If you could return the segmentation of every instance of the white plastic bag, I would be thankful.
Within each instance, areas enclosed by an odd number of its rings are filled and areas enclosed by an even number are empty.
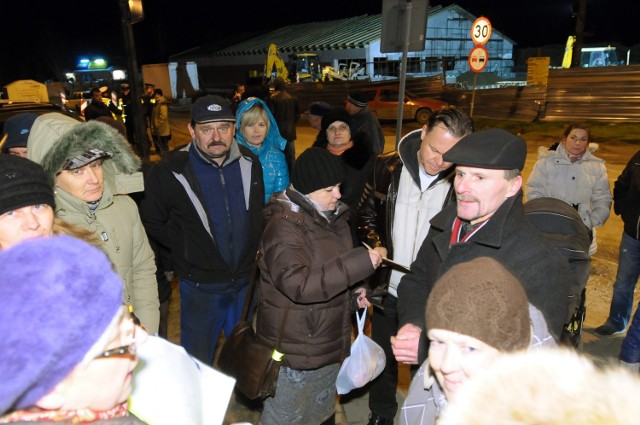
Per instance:
[[[386,362],[386,357],[384,351],[380,346],[367,336],[363,332],[366,319],[366,309],[364,309],[361,316],[356,312],[358,327],[358,334],[351,347],[351,355],[344,360],[337,377],[336,384],[338,394],[347,394],[353,389],[362,387],[369,382],[377,377],[384,369]]]

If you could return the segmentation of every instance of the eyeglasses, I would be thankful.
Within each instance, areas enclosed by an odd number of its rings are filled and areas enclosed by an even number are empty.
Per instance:
[[[232,126],[222,126],[220,127],[207,127],[201,128],[199,129],[201,133],[207,136],[213,134],[214,130],[219,134],[221,135],[225,135],[231,130]]]
[[[96,356],[95,359],[117,358],[124,357],[135,357],[137,352],[136,339],[135,333],[137,325],[136,322],[137,318],[131,313],[130,315],[126,320],[132,326],[132,330],[129,332],[125,332],[123,336],[131,335],[132,342],[130,344],[122,346],[107,350]]]

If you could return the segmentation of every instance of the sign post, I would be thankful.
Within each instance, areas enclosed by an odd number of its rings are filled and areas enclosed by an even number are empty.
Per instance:
[[[477,74],[485,68],[488,62],[488,51],[484,46],[490,39],[492,32],[492,27],[490,21],[485,17],[479,17],[473,22],[471,29],[471,35],[472,41],[476,44],[471,50],[468,59],[468,63],[470,68],[474,73],[473,89],[470,110],[470,116],[473,117],[475,98],[476,84]]]
[[[404,99],[405,86],[406,82],[407,55],[409,51],[424,51],[425,45],[427,15],[429,0],[383,0],[382,26],[381,45],[380,49],[382,53],[395,52],[402,52],[401,68],[399,78],[399,96],[396,131],[396,147],[398,146],[401,136],[404,102],[399,99]]]

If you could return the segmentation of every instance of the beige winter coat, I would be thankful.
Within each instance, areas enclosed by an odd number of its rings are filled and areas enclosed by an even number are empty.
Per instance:
[[[28,142],[28,157],[40,163],[53,180],[67,159],[78,155],[90,148],[97,148],[112,153],[113,157],[103,161],[104,189],[103,195],[95,211],[90,210],[87,203],[55,186],[56,216],[71,224],[87,229],[102,240],[102,248],[107,254],[124,282],[123,303],[132,307],[135,314],[141,321],[149,333],[157,333],[159,324],[159,305],[154,256],[139,216],[137,206],[127,193],[143,190],[142,175],[138,172],[139,162],[131,150],[126,140],[114,129],[105,124],[95,121],[81,123],[57,113],[41,115],[34,123]]]

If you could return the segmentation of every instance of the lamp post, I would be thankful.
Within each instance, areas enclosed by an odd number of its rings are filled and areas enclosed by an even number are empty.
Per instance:
[[[134,40],[132,28],[133,23],[139,22],[143,19],[142,6],[142,0],[120,0],[121,21],[127,61],[127,71],[131,92],[135,141],[138,146],[140,154],[144,162],[149,162],[149,152],[150,148],[145,119],[141,102],[140,103],[141,95],[139,85],[137,60]]]

